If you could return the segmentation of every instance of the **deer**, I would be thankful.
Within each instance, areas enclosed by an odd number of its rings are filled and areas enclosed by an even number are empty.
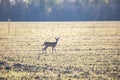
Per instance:
[[[54,39],[57,41],[53,42],[45,42],[43,43],[45,44],[41,45],[45,47],[42,49],[42,53],[46,52],[46,50],[48,47],[52,47],[52,54],[54,50],[56,53],[56,46],[58,42],[58,40],[61,38],[57,37]]]

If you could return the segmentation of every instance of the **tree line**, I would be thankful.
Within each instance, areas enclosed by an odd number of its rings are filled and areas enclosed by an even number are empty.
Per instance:
[[[120,0],[0,0],[0,21],[8,21],[6,20],[11,19],[13,21],[92,21],[115,20],[120,20]]]

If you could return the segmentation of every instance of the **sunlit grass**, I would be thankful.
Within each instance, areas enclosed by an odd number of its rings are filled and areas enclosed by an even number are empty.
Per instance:
[[[51,23],[49,22],[41,23],[37,23],[15,22],[17,23],[11,22],[10,25],[10,33],[7,32],[8,24],[4,22],[2,23],[1,21],[0,26],[0,74],[0,78],[20,80],[22,79],[29,80],[37,80],[35,79],[45,80],[93,80],[91,79],[98,80],[117,80],[119,77],[119,72],[118,74],[119,68],[119,63],[120,59],[119,57],[120,37],[119,22],[67,22],[59,23],[55,22]],[[45,41],[55,41],[54,37],[58,37],[56,36],[60,37],[60,39],[56,48],[57,48],[57,52],[56,53],[52,53],[51,48],[48,48],[46,54],[43,54],[41,50],[42,50],[43,46],[41,46],[44,42]]]

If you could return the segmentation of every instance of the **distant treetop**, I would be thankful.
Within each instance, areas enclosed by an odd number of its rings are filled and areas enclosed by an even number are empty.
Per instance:
[[[8,21],[8,19],[12,19],[12,21],[91,21],[96,20],[94,21],[105,20],[120,20],[120,0],[0,0],[0,21]]]

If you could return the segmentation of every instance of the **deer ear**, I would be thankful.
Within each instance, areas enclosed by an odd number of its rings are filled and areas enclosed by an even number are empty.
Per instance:
[[[55,37],[55,39],[61,39],[59,37]]]
[[[56,40],[58,37],[55,37]]]

